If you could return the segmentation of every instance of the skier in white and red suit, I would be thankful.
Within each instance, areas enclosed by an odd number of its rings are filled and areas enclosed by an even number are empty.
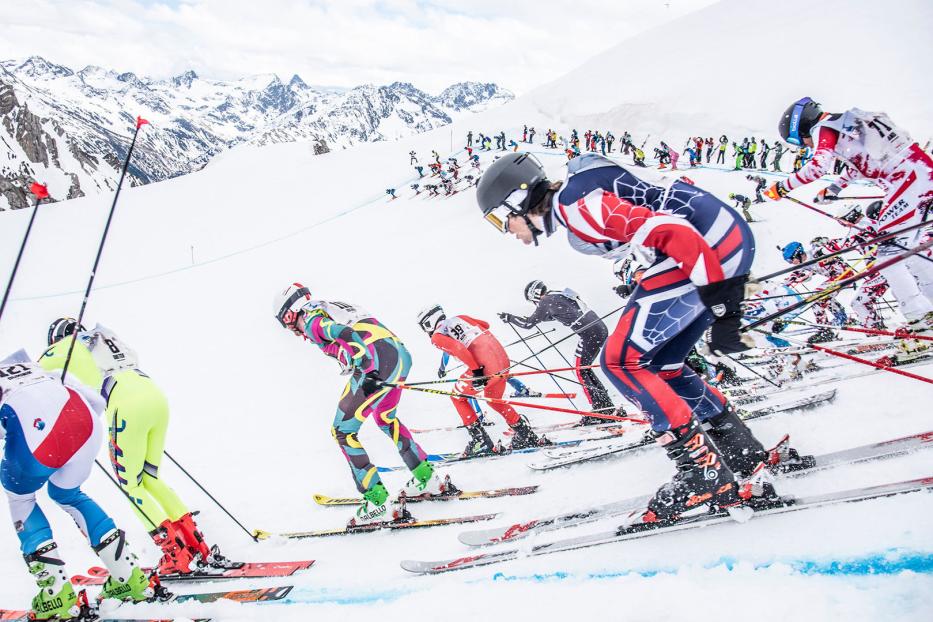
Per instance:
[[[541,234],[551,235],[562,226],[572,247],[581,252],[617,260],[631,246],[649,265],[604,348],[601,361],[603,371],[619,391],[648,415],[657,439],[677,465],[678,473],[653,496],[642,519],[647,522],[664,521],[706,504],[722,507],[739,504],[748,490],[741,490],[733,473],[750,473],[771,457],[718,391],[683,364],[692,347],[709,327],[711,349],[724,353],[744,351],[751,345],[740,337],[741,304],[754,253],[754,240],[749,226],[733,209],[706,191],[678,180],[668,188],[651,185],[609,159],[589,153],[569,161],[567,181],[551,183],[540,164],[529,154],[508,154],[491,165],[478,184],[477,199],[485,218],[502,233],[511,233],[527,244],[536,243]]]
[[[877,218],[879,233],[894,231],[929,219],[933,204],[933,159],[884,113],[868,112],[854,108],[839,114],[823,112],[818,104],[807,96],[790,105],[781,118],[778,130],[787,143],[816,148],[812,160],[789,178],[775,184],[765,193],[769,199],[778,200],[794,189],[814,181],[831,172],[836,158],[844,160],[849,166],[836,183],[820,191],[814,200],[818,203],[837,198],[840,191],[855,179],[867,179],[884,190],[885,198]],[[933,263],[929,253],[921,253],[882,270],[904,316],[913,330],[933,328]],[[878,251],[879,261],[896,256],[918,245],[929,232],[929,227],[920,227],[882,244]]]

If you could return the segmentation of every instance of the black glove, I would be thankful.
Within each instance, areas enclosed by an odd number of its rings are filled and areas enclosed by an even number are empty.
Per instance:
[[[714,352],[725,354],[740,352],[747,350],[754,346],[754,342],[747,335],[743,336],[740,332],[740,323],[742,314],[741,303],[744,297],[745,285],[748,279],[748,275],[741,275],[718,282],[698,287],[698,292],[702,301],[716,318],[710,330],[709,347]]]
[[[370,395],[379,391],[383,385],[383,381],[375,370],[372,370],[364,375],[361,386],[364,394]]]
[[[488,382],[488,378],[485,377],[485,373],[484,366],[480,365],[478,368],[471,370],[471,374],[473,377],[471,381],[473,388],[478,390],[484,388]]]
[[[634,292],[634,288],[631,284],[623,283],[613,288],[616,294],[623,298],[627,298]]]
[[[446,377],[447,373],[445,369],[443,367],[439,367],[437,371],[437,376],[438,378],[442,378]]]
[[[512,323],[513,315],[505,312],[501,312],[497,314],[501,321],[507,324],[511,324]]]
[[[869,219],[874,220],[878,220],[883,203],[881,200],[879,200],[869,204],[866,209],[866,215]]]
[[[859,207],[854,207],[841,217],[841,219],[851,224],[855,224],[862,218],[863,214]]]

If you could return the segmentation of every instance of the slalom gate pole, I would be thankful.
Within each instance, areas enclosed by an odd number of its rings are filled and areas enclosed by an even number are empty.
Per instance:
[[[873,367],[880,370],[885,371],[921,381],[926,383],[933,384],[933,379],[922,376],[873,361],[824,347],[818,344],[810,344],[791,338],[781,337],[800,346],[806,346],[825,353],[834,356]]]
[[[255,532],[251,532],[244,527],[242,523],[238,520],[208,491],[173,457],[165,450],[164,455],[167,457],[194,483],[225,513],[253,540],[258,543],[259,539]]]
[[[834,216],[828,212],[827,212],[793,197],[785,196],[784,198],[804,207],[834,220],[841,225],[848,228],[853,228],[863,233],[867,231],[867,229],[860,227],[841,218]],[[892,245],[905,251],[909,249],[898,243],[892,243]],[[933,259],[921,256],[921,258],[933,263]],[[930,222],[922,221],[925,224],[931,224]]]
[[[384,386],[393,386],[405,389],[449,397],[471,398],[491,403],[507,404],[511,406],[567,413],[582,416],[589,416],[604,419],[610,421],[629,422],[641,424],[648,424],[647,420],[642,418],[604,414],[529,403],[503,399],[493,398],[478,395],[474,396],[460,393],[429,388],[401,384],[383,383]]]
[[[812,258],[806,261],[768,274],[761,277],[757,277],[753,280],[757,282],[762,282],[770,280],[778,276],[798,270],[803,267],[824,261],[830,258],[849,252],[862,246],[871,246],[898,236],[904,233],[918,229],[933,224],[930,222],[921,222],[902,228],[898,230],[877,236],[860,243],[853,244],[842,249],[822,256],[818,258]]]
[[[40,203],[45,199],[49,198],[47,187],[36,182],[30,186],[30,191],[35,197],[35,203],[16,258],[0,306],[0,319],[2,319],[3,313],[9,298],[16,275],[36,217],[39,210]]]
[[[515,326],[508,322],[509,327],[511,328],[518,338],[522,339],[523,342],[528,350],[534,355],[534,350],[522,337]],[[557,387],[559,392],[566,393],[565,389],[561,385],[553,374],[547,374]],[[579,410],[571,397],[566,398],[574,410]],[[542,368],[546,367],[541,359],[537,356],[534,357]]]
[[[924,251],[933,246],[933,238],[900,255],[875,264],[874,266],[846,279],[837,282],[823,290],[818,294],[807,298],[769,315],[759,319],[745,326],[740,330],[747,331],[786,314],[811,303],[818,299],[878,272],[888,267]]]
[[[124,179],[136,142],[141,127],[149,122],[137,116],[135,131],[126,156],[123,163],[121,173],[110,210],[100,242],[76,323],[75,333],[77,333],[77,327],[81,325],[103,250],[109,231]],[[61,381],[64,383],[77,338],[76,334],[70,344],[62,371]]]
[[[517,365],[525,362],[556,346],[570,338],[577,336],[577,333],[582,331],[625,308],[625,303],[615,309],[593,321],[581,327],[555,342],[536,352],[531,356],[527,357],[505,369],[500,371],[499,374],[506,372]],[[573,367],[567,370],[559,370],[562,371],[569,371],[577,368]]]

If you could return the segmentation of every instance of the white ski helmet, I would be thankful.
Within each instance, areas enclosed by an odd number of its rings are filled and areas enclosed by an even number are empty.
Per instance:
[[[539,302],[542,297],[547,293],[547,286],[540,280],[533,280],[527,284],[524,291],[524,295],[527,301],[534,303]]]
[[[285,289],[275,295],[273,302],[273,307],[276,318],[283,327],[289,328],[284,319],[285,314],[289,311],[296,312],[311,300],[310,291],[306,287],[299,283],[295,282],[286,287]]]
[[[430,335],[436,330],[437,326],[442,320],[446,318],[445,312],[440,304],[433,304],[419,311],[417,318],[419,325],[423,331]]]

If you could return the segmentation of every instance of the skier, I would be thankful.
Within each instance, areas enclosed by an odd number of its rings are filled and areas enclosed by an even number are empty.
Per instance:
[[[755,191],[756,199],[755,197],[754,203],[764,203],[765,201],[762,195],[762,190],[764,190],[767,185],[767,180],[761,176],[748,174],[746,175],[746,179],[756,184]]]
[[[781,158],[784,153],[787,149],[779,141],[775,141],[773,148],[775,152],[773,163],[773,172],[782,172],[780,165]]]
[[[613,291],[622,298],[628,298],[634,291],[644,274],[645,269],[641,264],[633,265],[632,257],[627,257],[623,260],[617,261],[613,267],[613,272],[617,278],[621,281],[621,284],[613,287]]]
[[[36,492],[46,486],[49,497],[72,517],[108,570],[109,576],[99,597],[138,602],[171,596],[144,574],[122,531],[94,500],[81,490],[101,445],[100,417],[104,404],[98,395],[72,380],[70,375],[63,385],[59,378],[31,361],[23,349],[0,361],[0,439],[5,439],[3,458],[0,464],[0,482],[7,496],[11,515],[24,559],[40,590],[32,600],[30,618],[38,620],[78,618],[81,605],[66,571],[49,523],[36,499]]]
[[[719,140],[719,150],[716,163],[719,164],[725,164],[725,155],[727,147],[728,147],[729,141],[726,135],[722,135]]]
[[[761,146],[760,169],[765,170],[767,169],[767,163],[768,155],[771,149],[770,145],[766,141],[763,137],[760,141]]]
[[[729,193],[728,198],[736,203],[735,209],[740,209],[746,221],[750,223],[755,222],[749,211],[752,201],[747,197],[743,195],[734,193]]]
[[[528,131],[528,142],[532,144],[534,143],[534,136],[536,132],[536,130],[532,126]],[[504,132],[503,134],[503,141],[504,139]]]
[[[439,303],[424,308],[417,316],[419,326],[431,339],[432,344],[462,362],[468,369],[454,386],[454,392],[470,396],[481,392],[485,398],[501,399],[506,385],[506,377],[498,374],[511,366],[508,356],[502,345],[489,331],[489,323],[464,315],[459,315],[448,318]],[[451,397],[452,402],[471,438],[464,452],[465,456],[488,454],[494,450],[494,444],[477,418],[467,399],[463,397]],[[526,418],[519,415],[510,404],[494,403],[489,406],[499,413],[514,432],[511,445],[512,450],[550,443],[543,437],[539,438],[530,426]]]
[[[645,155],[642,149],[633,146],[633,163],[635,166],[644,167],[646,168],[645,159]]]
[[[423,166],[419,165],[417,165],[413,168],[419,173],[419,178],[423,178],[424,177]]]
[[[809,97],[804,97],[791,105],[780,119],[778,129],[783,140],[803,148],[815,147],[816,151],[810,163],[783,181],[775,184],[766,192],[767,197],[777,201],[793,189],[817,180],[829,171],[835,158],[843,159],[849,167],[837,183],[818,191],[815,201],[819,202],[836,197],[852,180],[864,178],[879,186],[885,192],[885,199],[877,219],[880,234],[927,220],[933,207],[933,159],[902,129],[895,126],[885,113],[868,112],[855,108],[837,114],[823,113],[821,107]],[[882,270],[910,330],[924,330],[933,328],[933,263],[928,255],[916,255]],[[892,258],[915,246],[928,234],[929,228],[920,228],[880,245],[878,252],[879,259]]]
[[[413,150],[409,152],[410,158],[410,165],[416,164],[418,160],[417,161],[416,151]]]
[[[471,129],[467,134],[467,148],[471,148],[473,144],[473,133]]]
[[[705,139],[706,151],[706,163],[709,164],[710,162],[714,147],[714,140],[711,136]]]
[[[537,244],[541,235],[552,235],[561,226],[567,228],[569,244],[579,252],[616,259],[631,247],[652,262],[603,350],[602,369],[621,393],[649,416],[656,438],[677,465],[677,474],[654,495],[640,519],[647,523],[670,520],[703,504],[729,508],[750,497],[750,489],[738,483],[734,473],[762,475],[761,463],[772,458],[723,397],[683,364],[689,350],[711,325],[709,347],[715,352],[731,353],[747,350],[750,344],[740,337],[741,304],[754,253],[754,239],[748,225],[728,206],[698,187],[677,180],[667,189],[649,184],[613,162],[591,153],[569,162],[566,182],[550,183],[541,165],[528,153],[505,156],[490,166],[478,185],[477,200],[484,218],[502,234],[512,233],[525,244]]]
[[[399,496],[442,495],[453,491],[448,477],[442,480],[407,428],[397,417],[396,413],[402,390],[394,384],[405,382],[411,365],[410,355],[401,340],[367,312],[349,303],[313,299],[308,289],[299,283],[293,283],[274,297],[274,315],[283,327],[317,345],[325,355],[335,358],[341,369],[341,375],[350,376],[341,397],[333,424],[332,433],[349,465],[355,484],[364,498],[347,526],[412,519],[402,503],[388,502],[389,494],[357,435],[364,421],[371,416],[379,427],[395,444],[400,456],[413,475]]]
[[[415,196],[416,196],[420,195],[420,191],[421,191],[420,187],[418,183],[414,183],[410,185],[410,188],[415,192]]]
[[[67,372],[95,393],[101,395],[106,403],[106,419],[109,423],[110,460],[117,479],[147,532],[163,554],[157,568],[159,575],[189,574],[193,572],[206,572],[205,567],[226,569],[243,565],[231,562],[214,546],[208,545],[190,510],[159,474],[169,419],[168,403],[164,394],[150,377],[139,370],[137,353],[110,330],[98,324],[88,332],[72,318],[59,318],[51,324],[48,333],[48,348],[39,359],[39,364],[48,372],[63,370],[70,349],[71,353]]]
[[[390,200],[393,200],[398,198],[395,193],[396,192],[395,188],[388,188],[387,190],[386,188],[386,193],[389,197],[390,195]]]
[[[541,280],[534,280],[526,286],[524,292],[526,300],[536,305],[535,311],[529,316],[523,317],[505,312],[498,313],[501,321],[528,330],[543,322],[556,321],[570,328],[579,337],[575,353],[574,363],[576,374],[593,412],[600,414],[614,414],[616,409],[606,389],[590,366],[599,354],[608,336],[608,330],[605,324],[595,312],[589,308],[576,292],[568,288],[561,291],[550,291]],[[606,419],[584,416],[581,420],[581,425],[603,423]],[[623,410],[617,414],[625,414]]]

